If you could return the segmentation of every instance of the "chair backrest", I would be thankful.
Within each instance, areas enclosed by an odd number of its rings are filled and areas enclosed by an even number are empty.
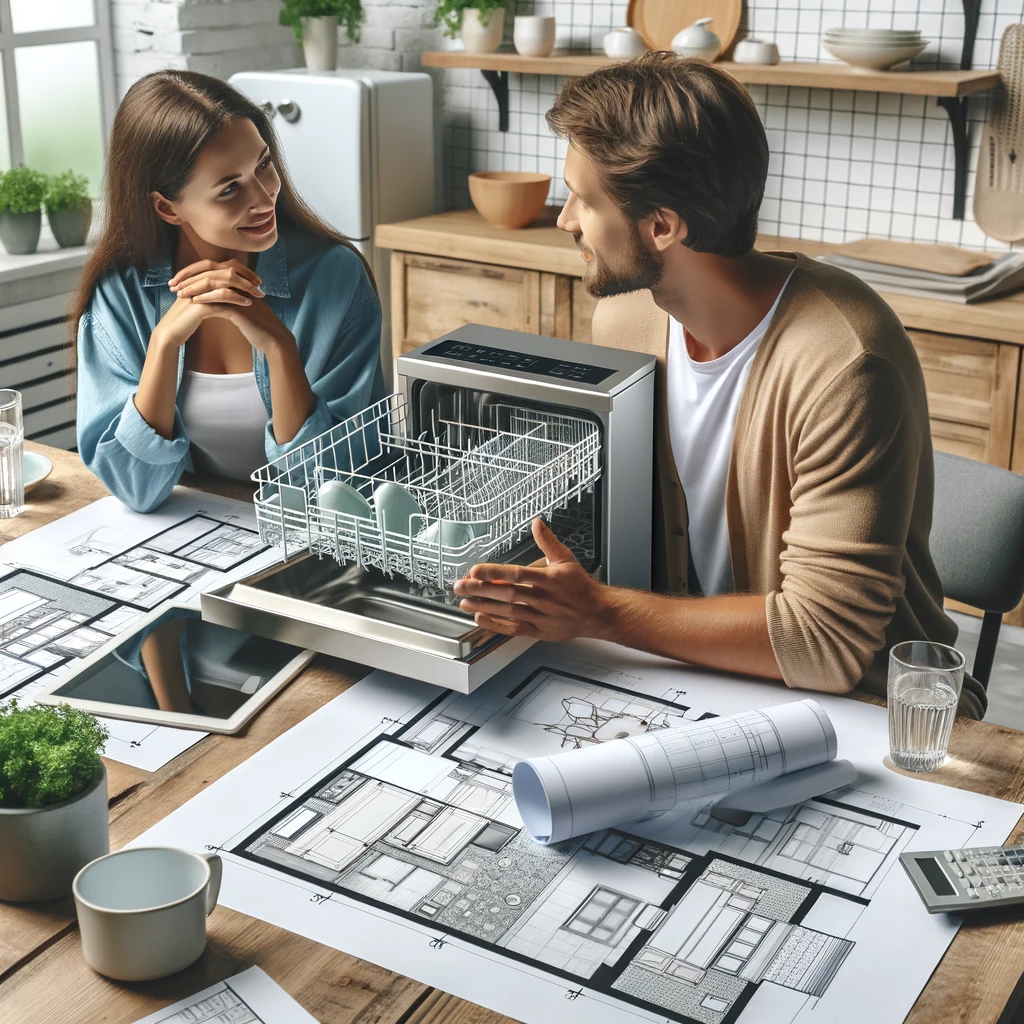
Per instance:
[[[930,548],[946,596],[983,610],[1004,613],[1015,607],[1024,595],[1024,476],[973,460],[935,451],[935,496]]]

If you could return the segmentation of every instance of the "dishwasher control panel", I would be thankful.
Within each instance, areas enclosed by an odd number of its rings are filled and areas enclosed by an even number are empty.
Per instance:
[[[507,369],[519,370],[548,377],[595,385],[599,384],[614,374],[615,370],[588,364],[561,361],[541,356],[485,346],[449,339],[423,351],[423,355]]]

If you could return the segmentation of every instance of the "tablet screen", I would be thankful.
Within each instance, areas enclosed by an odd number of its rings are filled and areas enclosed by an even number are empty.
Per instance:
[[[300,648],[203,621],[199,611],[175,606],[135,633],[90,668],[70,678],[51,693],[53,697],[94,701],[131,708],[166,711],[226,720],[302,653]]]

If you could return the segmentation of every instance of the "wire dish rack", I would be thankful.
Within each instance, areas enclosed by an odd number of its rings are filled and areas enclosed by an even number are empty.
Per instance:
[[[286,559],[304,550],[405,577],[417,584],[447,591],[476,562],[499,560],[527,534],[535,517],[552,517],[590,491],[600,475],[600,440],[598,424],[586,418],[513,405],[492,406],[490,426],[434,418],[429,433],[413,436],[405,395],[393,394],[258,470],[251,478],[260,486],[253,499],[263,542],[282,549]],[[387,481],[402,486],[421,509],[396,531],[375,505],[375,491]],[[321,488],[334,479],[354,488],[370,505],[371,515],[334,511],[320,505]]]

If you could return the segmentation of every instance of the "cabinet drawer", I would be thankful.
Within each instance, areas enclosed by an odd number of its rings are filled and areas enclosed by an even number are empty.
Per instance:
[[[396,254],[392,266],[392,290],[394,346],[396,356],[468,323],[475,323],[531,333],[539,333],[540,309],[540,273],[533,271],[409,254]]]
[[[69,349],[59,348],[10,363],[0,365],[0,386],[18,389],[31,382],[57,374],[66,375],[71,367],[71,354]]]
[[[909,334],[921,362],[927,390],[933,442],[936,449],[1008,468],[1010,461],[1020,349],[1012,345],[910,330]]]
[[[44,350],[51,349],[64,345],[67,337],[67,323],[59,321],[0,336],[0,365],[33,356]],[[0,378],[9,379],[12,368],[4,364],[0,369]]]

